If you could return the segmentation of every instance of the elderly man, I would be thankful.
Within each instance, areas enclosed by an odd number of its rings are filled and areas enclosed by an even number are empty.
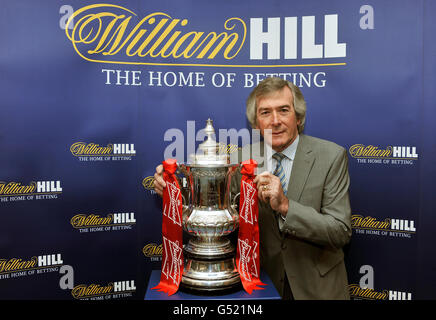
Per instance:
[[[306,105],[302,94],[298,87],[287,81],[277,78],[266,78],[252,91],[247,100],[247,117],[253,128],[259,129],[266,142],[273,150],[271,161],[274,169],[273,173],[266,171],[258,175],[255,180],[258,188],[259,204],[260,258],[261,267],[267,272],[283,299],[349,299],[347,275],[344,262],[343,246],[349,242],[351,235],[351,212],[348,191],[349,186],[348,161],[345,149],[331,142],[302,134],[305,122]],[[165,184],[162,178],[162,166],[157,166],[155,177],[155,191],[161,195]],[[264,134],[269,129],[272,135]],[[241,181],[238,175],[235,181]]]

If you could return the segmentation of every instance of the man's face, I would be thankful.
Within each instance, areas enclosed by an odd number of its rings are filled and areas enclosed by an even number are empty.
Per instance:
[[[297,125],[301,122],[297,119],[293,104],[293,98],[292,91],[287,87],[284,88],[268,95],[257,99],[257,106],[256,115],[257,119],[256,128],[260,130],[267,143],[277,152],[281,152],[285,149],[294,141],[298,134],[298,130]],[[272,133],[272,142],[264,133],[264,129],[271,129]]]

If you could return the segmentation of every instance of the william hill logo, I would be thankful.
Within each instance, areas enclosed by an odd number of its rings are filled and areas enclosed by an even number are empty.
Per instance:
[[[150,261],[161,261],[162,257],[162,244],[158,245],[154,243],[149,243],[144,246],[142,251],[143,251],[144,256],[150,258]]]
[[[77,142],[70,146],[70,152],[80,160],[78,161],[108,161],[127,160],[131,160],[132,156],[136,156],[136,152],[134,144],[129,144],[121,143],[111,144],[111,143],[104,146],[95,143]]]
[[[350,284],[349,289],[350,295],[353,300],[362,300],[360,299],[369,300],[412,300],[412,293],[408,292],[403,292],[391,290],[376,291],[376,290],[369,288],[362,288],[356,284]]]
[[[96,214],[78,214],[72,217],[70,221],[71,225],[82,233],[93,232],[127,230],[131,230],[136,223],[135,214],[134,212],[129,212],[127,213],[111,213],[104,217]]]
[[[77,54],[84,59],[92,62],[146,65],[194,65],[188,63],[190,59],[197,66],[232,66],[228,64],[212,64],[214,59],[227,62],[236,58],[246,48],[251,61],[286,59],[284,60],[342,58],[346,57],[347,43],[339,43],[339,14],[327,14],[322,17],[308,16],[250,18],[245,20],[238,17],[221,18],[217,26],[211,21],[206,29],[199,30],[194,21],[190,21],[187,17],[174,17],[164,12],[151,12],[138,14],[121,6],[110,4],[93,4],[78,9],[69,18],[66,23],[65,31]],[[323,26],[324,42],[315,43],[315,23]],[[267,47],[266,57],[263,56],[263,46]],[[345,65],[345,63],[332,63],[327,65]],[[262,66],[253,64],[236,66]],[[184,63],[176,63],[180,59]],[[171,58],[171,63],[166,61]]]
[[[369,216],[364,217],[364,216],[354,214],[351,218],[351,225],[354,230],[356,234],[362,234],[380,236],[385,236],[407,238],[411,238],[417,231],[414,220],[410,220],[394,218],[387,218],[383,220],[377,220],[376,218]]]
[[[35,256],[28,260],[24,260],[19,258],[0,259],[0,279],[13,278],[51,272],[58,271],[59,266],[63,265],[63,260],[61,254],[49,254],[45,255]]]
[[[136,292],[136,288],[134,279],[129,281],[119,281],[108,283],[107,285],[91,284],[90,285],[82,284],[78,285],[73,288],[71,292],[72,296],[76,299],[83,300],[102,300],[132,297],[132,294]]]
[[[17,182],[13,181],[9,182],[0,181],[0,200],[1,202],[29,200],[53,199],[57,199],[58,195],[62,193],[63,190],[61,185],[61,181],[57,180],[53,181],[32,181],[28,184],[22,184],[21,182]]]
[[[352,157],[356,159],[359,164],[377,164],[412,165],[417,160],[419,156],[417,152],[417,148],[414,146],[388,146],[384,148],[372,145],[355,144],[349,148],[349,152]]]

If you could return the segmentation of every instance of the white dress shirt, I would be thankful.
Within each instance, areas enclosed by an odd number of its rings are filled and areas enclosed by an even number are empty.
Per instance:
[[[285,176],[285,185],[288,186],[292,170],[293,163],[295,155],[299,141],[299,136],[298,134],[294,141],[286,149],[281,152],[285,157],[281,160],[281,164],[284,170]],[[272,174],[275,170],[278,162],[271,156],[276,152],[273,150],[267,154],[269,154],[269,160],[268,158],[269,163],[272,163],[272,167],[269,169]],[[282,216],[284,215],[279,214],[281,219],[278,219],[279,227],[281,229],[286,218]]]

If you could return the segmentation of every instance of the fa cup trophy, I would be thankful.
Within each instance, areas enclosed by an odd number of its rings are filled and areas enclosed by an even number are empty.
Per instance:
[[[242,284],[249,293],[254,289],[262,289],[256,286],[262,284],[259,279],[258,235],[257,220],[257,190],[253,182],[256,163],[252,161],[247,164],[230,164],[229,154],[220,152],[220,146],[214,138],[215,131],[212,125],[212,120],[208,119],[205,129],[206,138],[195,154],[191,155],[186,164],[179,164],[173,159],[164,161],[164,179],[167,185],[164,190],[163,203],[163,249],[161,281],[155,288],[173,295],[179,286],[203,293],[217,293],[238,287]],[[232,179],[240,166],[242,177],[240,192],[232,195],[231,190]],[[240,222],[244,224],[239,228],[237,249],[227,237],[240,226]],[[182,229],[191,236],[187,244],[182,245]],[[244,208],[242,213],[238,214],[236,199],[240,198],[239,206]],[[183,174],[185,179],[181,180],[175,173]]]
[[[231,180],[237,166],[229,164],[229,155],[220,153],[218,144],[213,137],[215,133],[211,120],[209,119],[205,128],[206,140],[200,145],[196,154],[192,155],[190,161],[186,165],[180,165],[182,172],[187,176],[189,196],[190,200],[183,212],[183,229],[193,236],[185,247],[185,266],[181,282],[183,286],[191,289],[203,291],[210,291],[227,289],[240,285],[240,279],[235,260],[235,248],[227,236],[238,228],[239,218],[235,202],[236,196],[230,193]]]

